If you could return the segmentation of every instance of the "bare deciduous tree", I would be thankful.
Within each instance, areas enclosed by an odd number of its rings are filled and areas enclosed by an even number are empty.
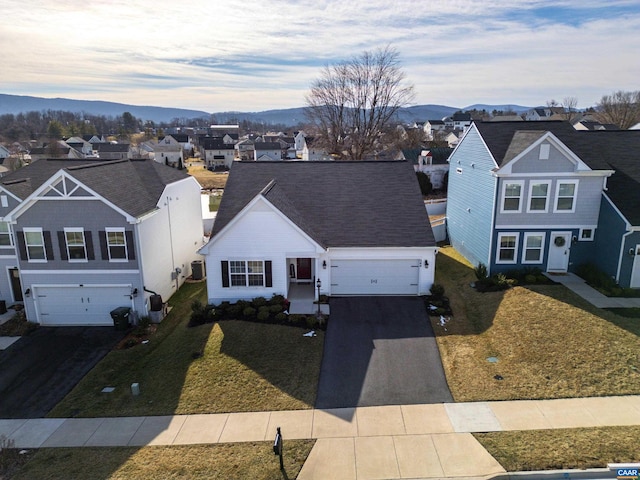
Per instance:
[[[402,107],[409,105],[414,95],[413,86],[405,84],[405,75],[401,69],[397,50],[388,46],[373,52],[365,52],[347,61],[324,67],[319,78],[313,83],[310,91],[306,98],[306,115],[317,129],[318,140],[329,152],[340,158],[359,160],[374,152],[380,135],[388,129],[397,111]]]
[[[562,106],[564,110],[564,116],[567,121],[571,121],[578,116],[578,112],[577,107],[578,101],[577,97],[570,96],[563,99]]]
[[[612,123],[625,130],[640,122],[640,91],[627,92],[623,91],[618,91],[608,95],[604,95],[596,107],[597,115],[600,122],[605,123]]]

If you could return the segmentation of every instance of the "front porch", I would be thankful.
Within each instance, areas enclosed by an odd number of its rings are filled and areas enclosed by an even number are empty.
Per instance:
[[[290,282],[287,297],[290,302],[289,313],[292,314],[313,314],[318,312],[318,304],[314,303],[316,296],[316,292],[313,283],[305,284]],[[320,311],[322,314],[329,315],[330,309],[328,304],[320,304]]]

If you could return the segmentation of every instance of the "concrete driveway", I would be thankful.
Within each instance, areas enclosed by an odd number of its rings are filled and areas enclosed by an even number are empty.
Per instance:
[[[123,337],[124,333],[111,327],[41,327],[29,335],[24,337],[0,353],[0,418],[36,418],[45,416]]]
[[[453,402],[446,380],[434,334],[422,300],[415,297],[337,297],[330,300],[331,315],[326,334],[323,359],[315,408],[329,408]]]

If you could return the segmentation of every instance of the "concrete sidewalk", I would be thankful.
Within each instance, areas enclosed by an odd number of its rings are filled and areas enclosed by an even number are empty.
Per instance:
[[[179,445],[259,441],[272,441],[277,427],[281,427],[286,449],[286,441],[292,439],[318,439],[298,478],[302,480],[337,478],[348,480],[461,477],[479,477],[506,472],[480,445],[470,433],[477,432],[633,425],[640,425],[640,396],[570,399],[464,403],[348,408],[342,409],[139,417],[0,420],[0,434],[14,441],[16,448],[111,446]]]
[[[555,282],[560,283],[598,308],[640,308],[640,298],[631,298],[607,297],[587,284],[583,279],[573,273],[553,274],[545,273],[546,276]]]

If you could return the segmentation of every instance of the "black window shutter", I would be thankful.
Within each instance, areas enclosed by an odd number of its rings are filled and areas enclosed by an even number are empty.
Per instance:
[[[85,240],[87,255],[87,259],[90,260],[95,260],[95,255],[93,241],[92,236],[92,232],[90,231],[85,231]]]
[[[23,231],[17,231],[16,234],[19,252],[21,260],[28,260],[27,252],[26,248],[26,244]]]
[[[46,254],[47,260],[54,260],[54,255],[52,243],[51,232],[49,231],[44,231],[43,234],[44,239],[44,243]]]
[[[125,231],[125,235],[127,247],[128,257],[129,260],[135,260],[136,258],[135,251],[135,247],[133,235],[133,231],[127,230],[129,231]]]
[[[272,287],[272,261],[265,261],[265,286],[268,287]]]
[[[227,261],[221,261],[222,282],[222,286],[225,287],[229,287],[229,262]]]
[[[57,232],[59,247],[62,261],[63,260],[68,260],[68,258],[66,246],[66,241],[65,232],[63,231],[59,231]]]
[[[109,260],[109,256],[108,252],[107,243],[106,231],[99,231],[99,238],[101,253],[102,260]]]

